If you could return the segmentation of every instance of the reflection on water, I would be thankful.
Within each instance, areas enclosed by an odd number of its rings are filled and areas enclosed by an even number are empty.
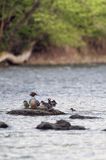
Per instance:
[[[72,159],[73,160],[106,160],[106,139],[106,133],[100,130],[106,128],[106,76],[105,72],[106,70],[106,66],[92,67],[70,67],[67,66],[63,67],[28,67],[24,68],[18,67],[0,68],[0,120],[7,122],[10,126],[9,129],[0,129],[0,160],[11,160],[12,158],[15,160],[24,160],[22,159],[31,160],[54,160],[55,157],[58,160]],[[56,116],[34,117],[14,116],[10,115],[6,115],[5,112],[13,108],[20,108],[24,99],[29,99],[29,92],[36,89],[39,94],[38,100],[44,99],[45,100],[49,97],[56,99],[58,103],[57,107],[61,110],[67,112],[71,115],[72,114],[69,108],[74,107],[80,114],[98,116],[102,117],[101,119],[93,120],[73,120],[69,119],[69,115]],[[77,124],[82,125],[89,129],[86,131],[40,131],[35,129],[36,125],[43,121],[49,121],[54,122],[62,118],[69,121],[73,124]]]

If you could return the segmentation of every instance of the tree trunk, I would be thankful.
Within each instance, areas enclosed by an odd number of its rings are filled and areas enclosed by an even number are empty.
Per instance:
[[[35,0],[34,4],[33,4],[31,9],[25,13],[21,19],[19,19],[19,20],[16,24],[12,32],[13,33],[20,29],[21,26],[27,22],[28,22],[29,19],[35,11],[39,6],[40,4],[40,0]]]
[[[1,55],[0,59],[0,63],[7,61],[8,61],[13,64],[18,64],[16,65],[21,64],[22,64],[26,62],[26,60],[27,62],[30,57],[32,52],[32,48],[31,48],[28,50],[23,52],[21,55],[17,56],[16,56],[11,53],[5,51],[0,53]]]

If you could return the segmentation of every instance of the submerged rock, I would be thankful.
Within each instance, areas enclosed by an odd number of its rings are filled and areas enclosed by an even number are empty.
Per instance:
[[[97,119],[101,117],[98,117],[88,116],[84,116],[77,114],[73,114],[75,115],[72,115],[68,118],[75,119]]]
[[[54,115],[61,115],[65,114],[65,113],[56,109],[47,110],[39,109],[22,109],[18,110],[12,110],[7,112],[7,114],[16,115],[30,116],[41,116]]]
[[[7,124],[1,121],[0,122],[0,128],[7,128],[9,126]]]
[[[54,130],[85,130],[86,128],[82,126],[74,126],[72,125],[68,122],[64,120],[58,120],[60,121],[56,121],[56,123],[42,122],[40,123],[42,124],[40,124],[35,128],[45,130],[51,129]]]

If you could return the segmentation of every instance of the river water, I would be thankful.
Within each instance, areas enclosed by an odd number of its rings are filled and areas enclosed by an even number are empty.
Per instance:
[[[0,160],[53,160],[55,159],[60,160],[106,160],[106,132],[101,130],[106,128],[106,66],[73,67],[67,66],[62,67],[18,67],[0,68],[0,120],[5,122],[9,125],[9,129],[0,129]],[[58,103],[57,108],[63,111],[69,113],[66,115],[58,116],[30,117],[6,115],[6,111],[13,109],[23,108],[22,103],[24,99],[30,99],[29,94],[32,91],[37,91],[39,95],[38,98],[40,100],[47,100],[47,98],[51,98],[55,99]],[[36,126],[42,121],[54,122],[60,119],[64,119],[68,121],[74,125],[80,125],[84,126],[89,129],[85,131],[41,131],[36,129]],[[72,120],[68,117],[73,114],[70,110],[71,107],[74,107],[77,111],[75,112],[83,115],[98,116],[102,118],[95,120]]]

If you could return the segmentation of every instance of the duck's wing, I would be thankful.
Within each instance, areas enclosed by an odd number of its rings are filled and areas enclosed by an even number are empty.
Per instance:
[[[29,106],[31,106],[31,98],[29,101]]]
[[[37,99],[36,102],[37,106],[40,106],[40,103]]]

